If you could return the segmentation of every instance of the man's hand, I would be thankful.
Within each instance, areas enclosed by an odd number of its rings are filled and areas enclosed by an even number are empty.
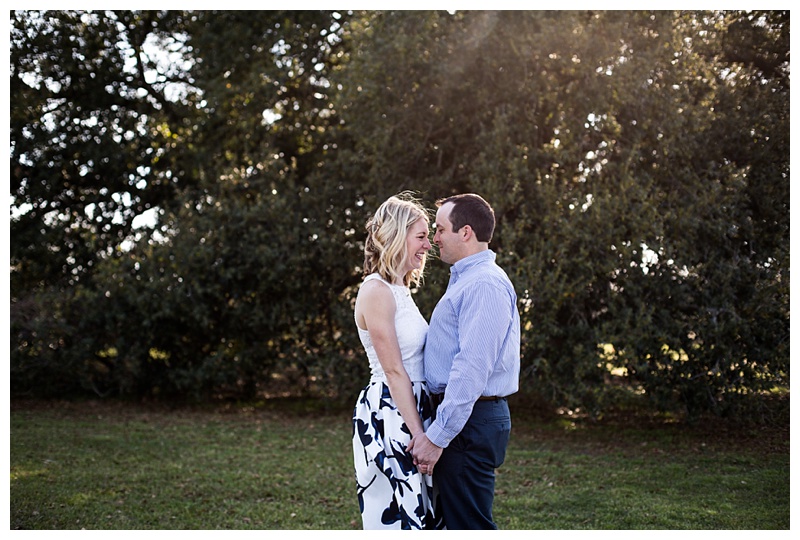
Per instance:
[[[407,448],[411,454],[415,465],[422,474],[433,474],[433,469],[442,453],[443,449],[430,441],[424,432],[413,437]]]

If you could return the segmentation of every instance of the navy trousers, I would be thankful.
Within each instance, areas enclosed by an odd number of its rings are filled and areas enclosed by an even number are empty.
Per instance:
[[[474,530],[497,529],[492,512],[495,482],[495,471],[504,461],[509,439],[511,424],[507,399],[500,398],[492,401],[477,401],[470,417],[461,432],[444,450],[434,469],[433,479],[434,489],[438,491],[442,514],[447,530]]]

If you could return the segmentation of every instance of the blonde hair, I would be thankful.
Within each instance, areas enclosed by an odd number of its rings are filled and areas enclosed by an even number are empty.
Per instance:
[[[424,256],[421,266],[403,275],[400,274],[403,262],[409,255],[407,251],[407,235],[410,227],[420,219],[424,219],[427,225],[430,221],[427,210],[408,192],[403,192],[386,200],[368,220],[366,224],[367,236],[364,249],[364,276],[377,272],[381,277],[391,283],[400,278],[405,286],[421,284],[426,259]]]

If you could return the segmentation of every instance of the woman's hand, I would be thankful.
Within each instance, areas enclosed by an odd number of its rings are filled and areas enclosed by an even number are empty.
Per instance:
[[[424,432],[414,436],[406,449],[411,453],[415,465],[422,474],[433,474],[434,467],[442,453],[443,449],[430,441]]]

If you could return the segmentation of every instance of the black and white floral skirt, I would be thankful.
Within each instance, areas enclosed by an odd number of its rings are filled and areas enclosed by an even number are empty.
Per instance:
[[[432,477],[419,472],[413,463],[413,459],[406,449],[411,439],[411,435],[384,382],[371,382],[360,394],[353,413],[353,447],[357,492],[364,529],[442,529],[441,516],[436,516]],[[433,413],[425,382],[413,382],[412,386],[418,409],[425,429],[430,425]]]

